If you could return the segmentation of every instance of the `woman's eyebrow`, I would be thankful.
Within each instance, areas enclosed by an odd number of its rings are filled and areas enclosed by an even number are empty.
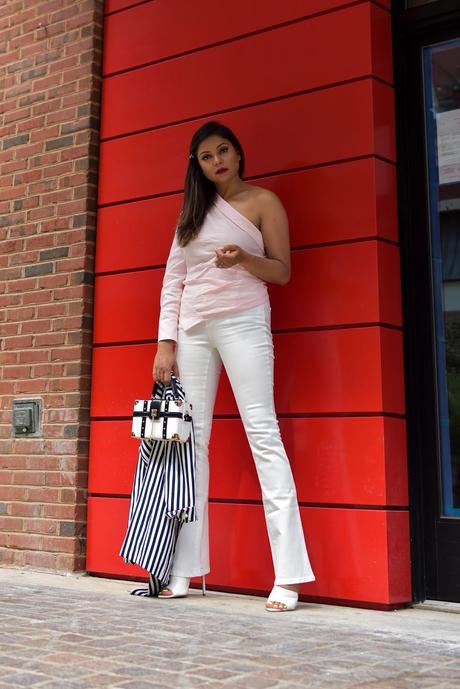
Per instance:
[[[218,148],[222,146],[224,146],[229,145],[225,142],[221,142],[217,147]],[[210,153],[212,152],[207,150],[205,151],[201,151],[199,154],[200,156],[206,153]]]

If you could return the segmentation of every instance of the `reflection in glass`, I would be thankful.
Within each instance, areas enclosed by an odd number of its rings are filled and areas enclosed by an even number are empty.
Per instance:
[[[437,2],[439,0],[406,0],[406,7],[407,9],[433,3],[433,2]]]
[[[424,74],[430,205],[430,223],[432,248],[435,318],[440,439],[441,443],[441,466],[443,515],[460,517],[460,40],[456,40],[424,48]]]

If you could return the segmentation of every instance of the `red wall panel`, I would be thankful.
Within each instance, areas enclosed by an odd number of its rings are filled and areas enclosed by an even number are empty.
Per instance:
[[[292,247],[377,236],[396,241],[397,237],[395,190],[395,169],[393,165],[373,157],[344,163],[321,166],[307,170],[254,179],[254,183],[266,187],[280,196],[289,213],[290,235]],[[99,208],[96,265],[97,273],[159,265],[166,262],[182,200],[182,193]]]
[[[263,30],[281,24],[350,4],[344,0],[287,0],[283,2],[268,2],[264,0],[232,0],[231,10],[215,0],[153,0],[147,3],[107,17],[105,22],[104,59],[103,71],[105,75],[159,60],[233,39],[239,36]],[[134,4],[133,0],[107,0],[105,9],[108,13]]]
[[[298,498],[301,503],[316,503],[344,505],[407,506],[407,490],[405,428],[403,419],[377,417],[354,417],[280,418],[280,429],[296,482]],[[210,498],[224,500],[261,500],[261,493],[253,461],[242,423],[239,419],[214,419],[210,448]],[[89,493],[95,494],[128,496],[131,491],[137,457],[139,442],[130,437],[131,421],[96,421],[91,422]],[[107,471],[109,461],[111,470]]]
[[[244,143],[247,159],[247,177],[327,163],[363,156],[376,155],[394,161],[395,151],[393,112],[393,93],[390,87],[370,79],[364,80],[263,104],[224,114],[220,120],[234,130]],[[206,118],[101,143],[100,159],[99,203],[104,204],[145,197],[151,194],[161,194],[182,190],[189,143],[194,130],[210,118]],[[284,131],[293,133],[292,145],[286,145],[285,137],[279,134]]]
[[[301,515],[306,539],[311,545],[309,554],[317,581],[301,585],[301,593],[305,595],[388,604],[406,601],[410,594],[408,562],[408,513],[401,511],[339,509],[314,507],[301,507]],[[269,591],[273,583],[273,571],[262,505],[211,503],[209,512],[210,526],[211,572],[207,577],[208,585],[234,589]],[[129,499],[90,498],[87,567],[89,572],[118,574],[122,576],[137,576],[141,570],[136,566],[126,564],[118,554],[126,528]],[[392,575],[388,575],[387,558],[392,558]]]
[[[401,309],[398,283],[389,279],[399,271],[399,253],[396,247],[388,245],[379,246],[377,241],[344,244],[297,251],[292,253],[292,279],[286,287],[271,286],[270,290],[273,312],[272,327],[276,330],[378,322],[383,321],[397,325],[401,325]],[[163,268],[102,276],[96,279],[94,342],[99,344],[152,339],[157,336],[156,328],[159,316],[159,294],[164,273]],[[117,316],[109,320],[103,316],[111,312]],[[385,269],[379,270],[379,258]]]
[[[274,337],[276,354],[275,363],[275,400],[279,414],[313,414],[380,412],[404,414],[404,394],[402,374],[402,340],[400,331],[377,327],[356,328],[279,334]],[[134,400],[144,398],[151,393],[151,373],[155,347],[149,344],[102,347],[95,348],[92,386],[91,417],[130,417]],[[224,373],[219,386],[215,410],[215,414],[237,414],[237,409]],[[296,357],[296,366],[292,365],[294,352]],[[299,387],[299,380],[309,382]]]
[[[365,75],[372,75],[391,82],[392,76],[391,62],[376,61],[378,72],[373,72],[371,25],[382,31],[386,24],[390,25],[390,15],[383,10],[366,3],[337,12],[323,14],[317,17],[220,45],[111,77],[104,82],[102,105],[108,111],[102,122],[101,135],[103,139],[204,115],[317,88],[327,84],[344,82]],[[381,15],[380,21],[370,21],[375,14]],[[352,40],[358,35],[361,40]]]
[[[89,486],[88,571],[138,577],[143,570],[124,564],[118,553],[124,532],[138,445],[129,435],[133,400],[150,394],[161,281],[180,206],[190,136],[211,114],[234,129],[245,147],[248,180],[277,192],[285,205],[290,219],[293,277],[286,287],[270,286],[275,347],[275,397],[281,430],[294,473],[307,542],[318,581],[301,588],[308,596],[386,605],[411,600],[400,285],[396,201],[393,91],[389,2],[351,4],[337,0],[233,1],[231,12],[212,0],[156,0],[135,5],[131,0],[109,0],[105,5],[104,73],[97,251]],[[223,370],[219,386],[211,445],[210,515],[212,564],[209,585],[243,590],[269,590],[273,575],[257,476],[227,376]]]

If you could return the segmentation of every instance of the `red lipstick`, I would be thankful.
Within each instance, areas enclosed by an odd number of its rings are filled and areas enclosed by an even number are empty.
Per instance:
[[[221,168],[216,171],[216,174],[221,174],[227,171],[227,168]]]

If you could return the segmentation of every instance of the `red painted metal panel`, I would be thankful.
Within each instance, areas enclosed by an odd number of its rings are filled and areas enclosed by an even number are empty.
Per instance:
[[[136,565],[126,564],[118,554],[120,550],[126,530],[128,520],[129,500],[125,498],[110,498],[88,497],[88,521],[86,567],[87,571],[91,573],[100,573],[131,577],[146,577],[146,571]]]
[[[273,310],[272,327],[276,330],[375,322],[380,321],[379,308],[379,295],[377,289],[377,241],[364,242],[308,249],[292,253],[292,280],[284,287],[270,285],[270,293]]]
[[[404,372],[402,332],[382,327],[381,334],[382,385],[383,408],[388,410],[393,409],[399,409],[399,413],[404,413],[405,407]]]
[[[393,279],[399,275],[399,254],[396,247],[371,241],[365,242],[308,249],[292,252],[292,277],[290,283],[285,287],[269,286],[273,310],[272,327],[277,330],[361,323],[373,323],[381,321],[397,325],[401,324],[401,306],[398,280]],[[163,269],[156,269],[103,276],[96,279],[94,342],[98,344],[147,340],[157,337],[157,326],[159,315],[159,296],[164,273]],[[109,319],[104,316],[109,313],[117,314],[114,318]]]
[[[398,247],[382,242],[377,242],[378,262],[378,278],[379,284],[378,291],[380,302],[380,306],[379,311],[381,320],[386,323],[390,323],[399,325],[402,324],[401,283],[400,260],[400,252]]]
[[[375,154],[393,161],[395,154],[394,129],[392,122],[393,95],[391,87],[369,79],[251,107],[222,115],[219,119],[235,130],[245,147],[247,158],[247,175],[251,176],[338,161],[344,159]],[[182,188],[186,164],[186,153],[192,134],[207,118],[101,143],[100,152],[100,169],[99,202],[103,204],[177,191]],[[295,145],[286,146],[285,138],[278,135],[283,130],[293,132],[309,132],[309,136],[297,137]],[[152,166],[152,161],[160,162]]]
[[[405,427],[404,419],[378,417],[322,417],[318,418],[280,418],[280,429],[296,482],[298,498],[300,502],[354,505],[404,506],[408,504]],[[210,497],[215,499],[246,500],[261,500],[261,494],[256,472],[242,423],[239,419],[214,419],[210,447]],[[89,479],[88,489],[90,493],[110,495],[130,495],[136,463],[139,443],[130,437],[131,421],[93,421],[91,425]],[[107,471],[108,462],[112,470]]]
[[[401,333],[387,328],[369,327],[313,332],[290,333],[275,335],[277,364],[275,370],[275,387],[279,413],[318,413],[371,411],[404,414],[403,378],[400,362]],[[294,352],[296,358],[295,367],[291,366]],[[298,380],[309,382],[299,386]],[[385,385],[385,397],[381,385]],[[396,360],[393,368],[393,355]]]
[[[286,207],[289,218],[291,246],[348,240],[361,237],[378,236],[397,241],[396,176],[394,166],[378,159],[369,158],[343,163],[323,166],[299,172],[272,176],[250,181],[273,191],[279,195]]]
[[[107,0],[105,41],[105,71],[142,68],[105,80],[102,130],[107,135],[130,134],[101,144],[100,203],[128,202],[98,210],[97,273],[149,268],[129,273],[99,276],[96,283],[95,344],[149,340],[156,335],[160,284],[180,205],[189,137],[211,112],[235,130],[246,149],[248,177],[279,194],[289,213],[292,245],[303,248],[293,253],[293,279],[282,291],[272,286],[273,328],[304,331],[275,334],[275,397],[278,414],[313,415],[279,420],[295,477],[300,502],[316,505],[300,508],[317,581],[302,588],[303,594],[377,603],[410,601],[409,523],[407,511],[394,509],[408,504],[404,420],[379,414],[404,414],[402,335],[398,328],[362,327],[362,323],[383,322],[400,327],[401,320],[398,247],[377,241],[327,246],[323,244],[379,237],[397,241],[393,95],[390,87],[370,77],[332,87],[331,82],[373,76],[392,82],[390,14],[377,5],[389,7],[388,0],[339,9],[340,0],[235,1],[222,22],[222,7],[211,0],[158,0],[133,6],[131,0]],[[212,574],[208,583],[243,590],[270,590],[274,577],[261,504],[237,504],[243,500],[260,500],[260,490],[242,425],[238,417],[215,419],[211,445],[211,498],[232,502],[211,503]],[[150,395],[154,344],[123,345],[94,348],[89,488],[93,494],[129,495],[139,446],[129,435],[133,399]],[[126,576],[143,575],[142,570],[124,564],[118,553],[127,524],[128,498],[90,497],[88,533],[88,571]],[[215,414],[238,415],[226,372],[221,375]],[[292,132],[296,144],[288,146],[279,131]],[[305,333],[304,329],[330,325],[343,327]],[[214,87],[216,75],[231,88]],[[250,102],[277,99],[247,107]],[[156,127],[134,135],[135,129]],[[337,46],[344,59],[336,61]],[[180,118],[195,120],[174,125]]]
[[[379,603],[396,603],[410,600],[410,577],[409,540],[399,536],[398,527],[408,523],[408,512],[397,513],[400,519],[394,519],[395,512],[388,513],[383,510],[363,510],[303,507],[301,511],[303,526],[316,581],[301,585],[301,593],[307,595]],[[236,505],[215,503],[210,505],[210,532],[212,560],[212,570],[208,578],[209,583],[244,589],[270,590],[273,583],[273,573],[262,507],[255,505]],[[388,573],[388,562],[395,554],[399,556],[392,560],[393,576],[390,584]]]
[[[379,417],[323,417],[319,418],[280,418],[280,429],[296,482],[299,502],[344,504],[351,505],[388,505],[403,506],[407,504],[405,429],[404,420]],[[210,443],[210,497],[219,499],[244,500],[261,500],[261,493],[249,446],[240,420],[215,420]],[[387,464],[392,464],[391,476],[387,479]]]
[[[387,516],[388,562],[388,574],[390,598],[391,602],[412,600],[411,579],[410,534],[409,513],[401,511],[390,511]]]
[[[397,214],[398,216],[397,203],[396,178],[396,168],[392,165],[377,159],[375,162],[375,191],[377,231],[379,236],[384,237],[391,240],[398,241]]]
[[[106,114],[102,121],[101,139],[108,138],[222,111],[325,86],[371,75],[391,81],[391,63],[387,70],[380,60],[375,62],[380,71],[373,74],[371,40],[371,6],[363,4],[262,33],[146,67],[108,78],[104,83],[102,106]],[[390,14],[374,7],[372,14],[381,13],[383,22],[390,24]]]
[[[231,11],[213,0],[156,0],[106,18],[104,34],[104,74],[110,73],[159,60],[231,39],[235,37],[266,29],[276,25],[330,10],[349,4],[344,0],[288,0],[282,2],[275,0],[232,0]],[[133,0],[107,0],[106,13],[134,4]]]
[[[275,335],[275,395],[278,413],[384,412],[404,414],[404,396],[402,366],[402,341],[400,332],[380,327],[356,328],[280,334]],[[151,372],[155,349],[155,345],[124,345],[126,346],[99,347],[94,350],[91,412],[93,417],[130,417],[133,400],[151,394]],[[219,415],[236,414],[237,410],[226,376],[222,375],[214,412]],[[292,358],[295,351],[296,365],[292,367]],[[309,382],[299,386],[299,380]]]
[[[97,277],[95,283],[95,298],[93,339],[95,343],[107,343],[126,342],[152,339],[157,336],[157,331],[159,315],[159,298],[164,272],[163,268]],[[110,313],[114,316],[111,319],[105,316]]]
[[[152,391],[152,367],[156,349],[154,345],[145,345],[114,346],[95,348],[93,354],[93,366],[91,400],[91,416],[96,417],[128,417],[132,415],[133,404],[135,399],[145,399],[149,397]]]
[[[167,258],[182,202],[182,195],[171,195],[152,199],[102,208],[98,212],[98,219],[96,253],[96,273],[159,265],[164,264]]]
[[[397,225],[395,177],[395,169],[393,165],[377,159],[368,158],[286,174],[251,180],[255,184],[268,188],[278,194],[285,205],[289,216],[291,245],[297,246],[346,240],[362,237],[378,236],[397,241]],[[182,194],[167,196],[101,208],[98,213],[96,264],[96,273],[160,265],[166,262],[182,201]]]
[[[140,440],[131,438],[131,420],[106,420],[104,421],[92,421],[90,427],[90,441],[88,487],[88,493],[123,495],[131,495],[134,474],[137,462],[137,456]]]
[[[316,581],[301,585],[301,594],[375,603],[396,603],[410,600],[409,559],[407,529],[408,513],[382,510],[358,510],[339,508],[301,508],[302,522]],[[211,572],[207,577],[208,584],[247,590],[269,591],[273,583],[273,571],[262,506],[210,503],[210,524]],[[89,498],[89,516],[87,566],[88,572],[117,574],[121,576],[146,575],[145,571],[135,566],[126,564],[118,554],[126,528],[129,500],[125,499],[101,498]],[[389,580],[387,562],[392,559],[392,574]]]

